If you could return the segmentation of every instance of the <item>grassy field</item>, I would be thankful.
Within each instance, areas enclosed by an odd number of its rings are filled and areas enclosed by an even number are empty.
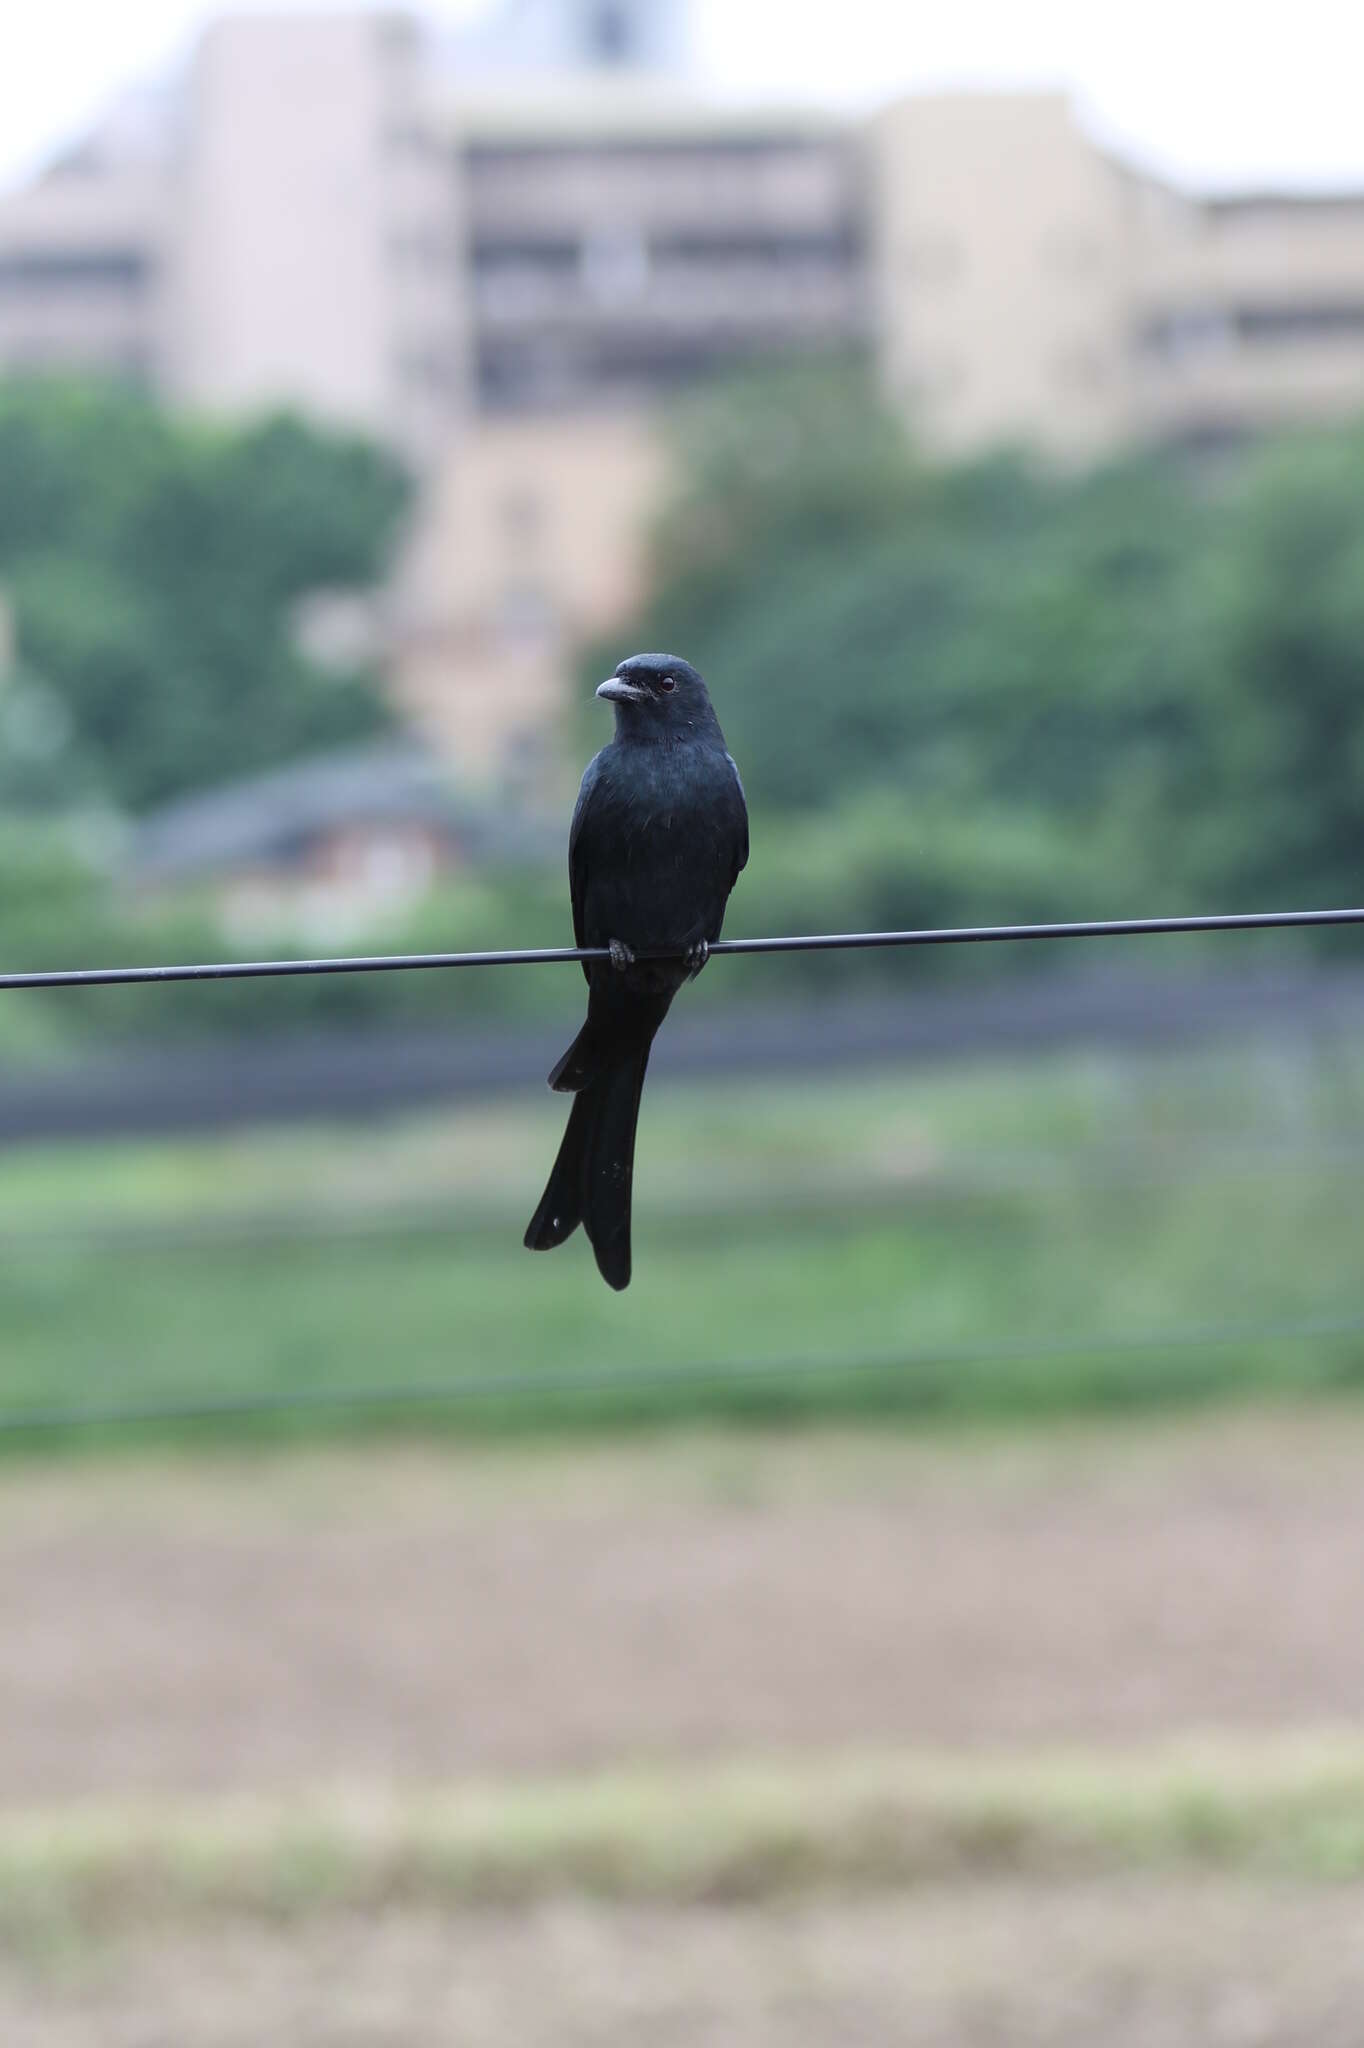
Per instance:
[[[885,1071],[850,1080],[656,1089],[646,1103],[637,1172],[635,1286],[617,1299],[599,1283],[581,1238],[551,1258],[530,1259],[518,1241],[557,1142],[563,1106],[547,1096],[367,1129],[288,1131],[188,1142],[17,1150],[0,1163],[0,1409],[318,1396],[333,1388],[409,1389],[471,1380],[480,1389],[441,1412],[467,1426],[869,1411],[962,1414],[1167,1400],[1249,1388],[1299,1390],[1364,1383],[1364,1288],[1358,1277],[1364,1141],[1364,1060],[1281,1049],[1174,1056],[1057,1058],[1005,1069]],[[312,1431],[342,1419],[320,1408],[252,1426]],[[601,1383],[586,1393],[563,1383],[586,1373]]]
[[[730,1765],[423,1791],[408,1797],[369,1792],[210,1804],[92,1806],[11,1821],[0,1836],[0,1938],[27,1945],[61,1934],[141,1920],[229,1912],[275,1917],[419,1904],[496,1906],[562,1894],[674,1905],[782,1900],[813,1891],[873,1891],[1003,1876],[1041,1879],[1136,1870],[1197,1871],[1339,1883],[1364,1879],[1364,1746],[1354,1737],[1176,1744],[1161,1750],[1017,1756],[811,1755]]]

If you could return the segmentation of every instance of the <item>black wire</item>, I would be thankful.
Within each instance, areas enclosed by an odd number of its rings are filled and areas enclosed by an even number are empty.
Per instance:
[[[724,940],[709,947],[712,955],[770,954],[1049,940],[1130,937],[1185,933],[1313,927],[1364,924],[1364,907],[1338,909],[1046,923],[804,935]],[[610,949],[573,947],[84,969],[0,974],[0,991],[8,990],[207,981],[600,961],[610,959]],[[679,958],[678,949],[649,949],[636,956],[647,959]]]
[[[239,1394],[213,1394],[0,1410],[0,1438],[96,1428],[201,1422],[324,1412],[371,1411],[511,1401],[528,1409],[546,1397],[602,1397],[710,1389],[717,1392],[761,1384],[792,1385],[813,1380],[925,1373],[935,1369],[1047,1360],[1184,1351],[1286,1342],[1317,1342],[1364,1336],[1364,1311],[1266,1324],[1203,1325],[1133,1334],[1038,1338],[994,1346],[950,1345],[851,1358],[807,1358],[615,1369],[548,1368],[542,1371],[485,1372],[426,1382],[321,1387]]]

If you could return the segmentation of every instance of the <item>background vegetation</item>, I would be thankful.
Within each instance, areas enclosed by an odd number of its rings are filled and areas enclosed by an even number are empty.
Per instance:
[[[408,492],[392,460],[361,441],[318,434],[291,418],[272,418],[242,430],[187,423],[114,386],[85,388],[41,380],[0,382],[0,579],[13,608],[22,671],[10,679],[0,709],[0,792],[11,807],[99,802],[132,813],[187,791],[374,731],[386,722],[381,700],[367,676],[324,674],[302,657],[291,629],[294,606],[316,589],[372,585],[380,575]]]
[[[1295,436],[1244,454],[1215,473],[1151,453],[1126,457],[1081,474],[1056,474],[1009,455],[945,470],[923,465],[856,373],[798,372],[696,400],[681,424],[686,483],[659,536],[656,589],[635,632],[684,649],[717,678],[730,737],[760,810],[812,817],[828,851],[836,829],[873,906],[905,888],[943,918],[991,904],[997,912],[1207,899],[1354,900],[1364,817],[1364,431]]]
[[[824,366],[759,377],[692,400],[677,417],[678,487],[657,534],[651,597],[618,644],[589,651],[564,758],[575,765],[604,735],[585,683],[627,643],[680,647],[710,673],[755,815],[754,858],[733,911],[733,930],[902,925],[1357,900],[1364,825],[1364,430],[1288,437],[1207,470],[1146,454],[1063,475],[1009,454],[944,470],[921,461],[856,369]],[[0,581],[13,603],[23,664],[0,693],[0,957],[29,966],[217,951],[224,944],[202,904],[134,918],[110,871],[111,825],[177,793],[382,729],[386,716],[370,676],[320,671],[301,654],[291,626],[298,600],[318,587],[365,586],[380,578],[400,526],[406,485],[375,450],[280,419],[232,432],[173,422],[131,396],[40,383],[0,388]],[[460,882],[376,945],[559,943],[568,922],[560,872],[532,866]],[[413,980],[223,989],[156,1011],[167,1030],[444,1010],[449,991]],[[463,994],[474,1007],[541,1008],[551,996],[533,977],[502,976]],[[8,1041],[81,1031],[90,1005],[6,1020]],[[99,1013],[102,1034],[143,1031],[145,1006],[130,993]],[[820,962],[768,963],[768,984],[819,983]],[[893,978],[906,964],[877,957],[847,961],[844,977]],[[959,956],[915,962],[915,974],[971,971]]]
[[[1339,1043],[1184,1055],[1055,1057],[973,1071],[895,1069],[854,1079],[655,1090],[642,1121],[636,1281],[620,1299],[603,1290],[581,1242],[558,1258],[527,1261],[519,1236],[562,1122],[554,1099],[479,1105],[364,1132],[278,1130],[212,1139],[15,1151],[0,1182],[0,1412],[207,1401],[209,1432],[234,1429],[232,1402],[285,1398],[304,1405],[250,1425],[287,1434],[384,1420],[412,1427],[411,1390],[471,1382],[466,1399],[417,1407],[422,1426],[443,1413],[457,1426],[514,1429],[744,1417],[1049,1415],[1264,1391],[1308,1393],[1364,1386],[1364,1315],[1355,1278],[1358,1220],[1353,1190],[1364,1133],[1364,1065]],[[316,1393],[351,1386],[376,1397],[351,1415],[307,1408]]]

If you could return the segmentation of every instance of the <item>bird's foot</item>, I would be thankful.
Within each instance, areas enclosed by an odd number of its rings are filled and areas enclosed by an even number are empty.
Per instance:
[[[687,948],[683,957],[689,978],[694,978],[704,967],[709,957],[709,942],[703,938]]]
[[[609,941],[609,950],[612,967],[618,972],[622,972],[635,964],[636,956],[632,949],[619,940],[613,939]]]

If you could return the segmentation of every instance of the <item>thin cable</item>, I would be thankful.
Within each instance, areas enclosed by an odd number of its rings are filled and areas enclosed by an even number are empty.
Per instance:
[[[1006,925],[802,935],[723,940],[709,947],[712,955],[773,954],[1071,939],[1117,938],[1187,933],[1335,926],[1364,924],[1364,907],[1336,909]],[[551,948],[124,967],[0,974],[0,991],[31,989],[170,983],[604,961],[611,957],[608,947]],[[647,949],[636,956],[643,959],[681,958],[678,949]]]
[[[1204,1325],[1134,1334],[1026,1339],[998,1346],[948,1345],[847,1359],[813,1358],[595,1370],[553,1367],[540,1372],[480,1373],[427,1382],[322,1387],[242,1394],[213,1394],[0,1410],[0,1438],[71,1432],[87,1429],[221,1421],[314,1413],[365,1412],[499,1402],[530,1409],[546,1397],[597,1398],[708,1389],[718,1393],[762,1384],[795,1385],[813,1380],[898,1375],[906,1379],[937,1370],[1066,1358],[1137,1355],[1286,1342],[1319,1342],[1364,1336],[1364,1311],[1268,1324]]]

